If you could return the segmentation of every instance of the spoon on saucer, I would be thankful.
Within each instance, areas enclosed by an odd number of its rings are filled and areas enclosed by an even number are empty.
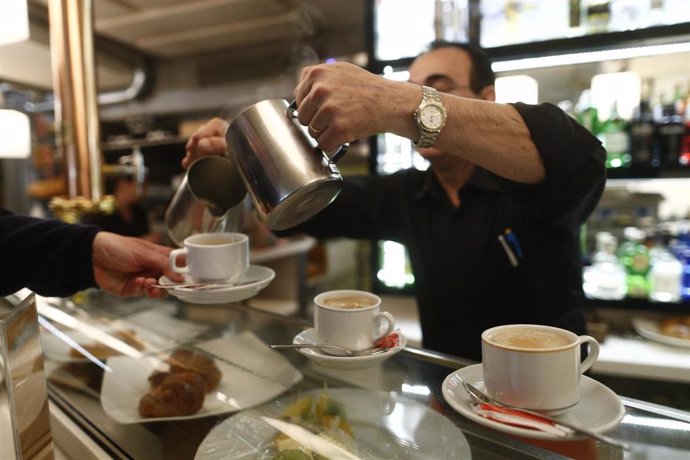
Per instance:
[[[383,347],[375,346],[360,350],[351,350],[337,345],[317,344],[280,344],[276,345],[269,345],[273,349],[287,349],[310,348],[322,349],[327,352],[331,349],[331,354],[336,357],[341,354],[344,357],[372,356],[384,353],[391,349],[388,347]]]
[[[561,420],[550,417],[542,413],[512,406],[502,403],[490,397],[473,385],[462,380],[462,385],[472,401],[476,404],[480,405],[485,404],[492,406],[509,410],[519,415],[526,416],[539,419],[554,426],[564,427],[576,433],[593,438],[607,444],[619,447],[625,450],[629,449],[629,445],[609,437]]]
[[[242,282],[234,283],[224,283],[202,282],[194,282],[174,284],[153,284],[152,287],[166,289],[176,289],[183,288],[188,289],[205,290],[220,289],[231,288],[249,284],[256,282],[256,280],[247,280]]]

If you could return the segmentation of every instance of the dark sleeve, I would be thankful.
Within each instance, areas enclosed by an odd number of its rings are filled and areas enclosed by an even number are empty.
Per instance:
[[[523,191],[532,196],[536,195],[539,202],[539,207],[544,218],[555,224],[572,228],[584,222],[596,206],[603,192],[606,180],[606,172],[605,165],[606,153],[599,140],[567,114],[553,104],[529,105],[521,103],[512,104],[526,123],[532,139],[542,158],[546,174],[544,181],[536,186],[519,186],[504,179],[499,179],[506,190],[512,190],[519,194]]]
[[[94,278],[92,262],[92,243],[99,229],[92,226],[69,224],[56,220],[40,219],[14,214],[0,207],[0,295],[5,296],[26,287],[39,294],[47,296],[65,296],[86,288],[97,286]]]
[[[402,203],[405,198],[401,188],[405,186],[406,180],[405,175],[401,172],[392,175],[384,176],[350,176],[344,178],[341,191],[337,198],[327,207],[308,221],[290,230],[278,233],[279,236],[300,232],[319,238],[345,237],[359,239],[384,239],[398,241],[402,238],[402,226],[400,220]]]

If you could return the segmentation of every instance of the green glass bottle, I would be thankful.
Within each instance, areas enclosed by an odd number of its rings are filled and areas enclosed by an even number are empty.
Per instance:
[[[587,89],[582,92],[574,110],[577,121],[595,135],[599,134],[599,130],[598,109],[592,104],[591,90]]]
[[[629,123],[620,117],[617,108],[617,104],[615,101],[612,105],[610,116],[601,126],[600,131],[598,136],[607,152],[606,168],[622,168],[629,167],[631,162],[630,145]]]
[[[648,298],[649,292],[648,274],[651,267],[651,258],[648,248],[644,245],[645,233],[637,227],[627,227],[624,231],[624,236],[625,242],[621,244],[617,252],[617,256],[625,268],[626,272],[627,296],[634,298]]]

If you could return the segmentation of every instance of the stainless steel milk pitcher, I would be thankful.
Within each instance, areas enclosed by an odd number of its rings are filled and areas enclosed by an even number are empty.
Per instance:
[[[295,106],[282,99],[269,99],[257,103],[245,109],[230,121],[228,129],[225,135],[229,157],[236,167],[261,219],[271,230],[284,230],[306,221],[330,204],[341,191],[342,177],[335,163],[347,150],[349,144],[343,144],[330,157],[319,148],[316,141],[298,121]]]
[[[246,194],[242,180],[234,165],[228,158],[217,156],[206,156],[198,159],[190,166],[166,211],[165,220],[169,236],[174,243],[181,247],[186,237],[198,233],[238,231],[241,224],[243,208],[236,206],[242,202]]]

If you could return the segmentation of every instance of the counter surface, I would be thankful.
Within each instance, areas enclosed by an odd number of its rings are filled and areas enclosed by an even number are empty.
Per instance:
[[[363,369],[339,369],[320,366],[294,350],[272,351],[266,344],[291,343],[295,336],[311,326],[303,321],[236,304],[218,305],[192,305],[170,299],[115,299],[97,291],[85,294],[79,307],[69,300],[38,298],[39,313],[67,337],[100,330],[112,337],[115,330],[130,331],[145,346],[141,351],[139,345],[121,349],[130,354],[102,361],[69,358],[69,347],[62,347],[43,329],[46,370],[52,402],[113,458],[155,459],[273,458],[278,430],[267,425],[266,416],[279,419],[287,413],[304,413],[291,405],[309,396],[329,395],[352,421],[355,441],[369,450],[367,458],[452,458],[467,449],[475,459],[559,458],[595,454],[601,458],[687,458],[690,454],[690,414],[622,397],[627,413],[619,425],[607,434],[632,445],[628,452],[589,440],[556,441],[521,438],[478,424],[454,411],[442,397],[443,380],[456,370],[475,363],[409,346],[390,358]],[[224,375],[216,391],[206,397],[202,410],[191,416],[162,421],[137,419],[136,403],[149,388],[146,378],[181,345],[213,358]],[[239,443],[250,447],[246,457],[238,455]],[[449,448],[446,452],[428,450],[434,445]]]

